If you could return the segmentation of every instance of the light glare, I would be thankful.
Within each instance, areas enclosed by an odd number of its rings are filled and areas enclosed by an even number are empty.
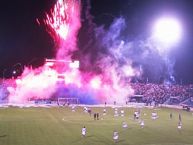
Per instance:
[[[153,30],[154,36],[155,39],[160,42],[166,44],[174,44],[178,42],[179,42],[180,39],[182,34],[182,29],[181,25],[177,20],[173,18],[165,17],[166,18],[162,18],[157,21],[156,22]]]

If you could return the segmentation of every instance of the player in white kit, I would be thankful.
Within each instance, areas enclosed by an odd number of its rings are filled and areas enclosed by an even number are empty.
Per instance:
[[[178,127],[176,127],[180,130],[182,128],[182,124],[179,120]]]
[[[143,119],[140,124],[141,128],[144,128],[144,124],[145,126]]]
[[[85,125],[82,129],[82,136],[85,137],[86,135],[86,129]]]
[[[119,141],[118,140],[119,136],[117,131],[115,130],[113,133],[113,139],[115,143]]]

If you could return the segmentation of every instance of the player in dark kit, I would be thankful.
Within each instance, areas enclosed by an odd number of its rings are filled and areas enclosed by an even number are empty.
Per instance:
[[[96,114],[97,120],[99,120],[99,113]]]
[[[171,112],[170,114],[170,118],[171,120],[173,116]]]
[[[94,114],[94,120],[96,120],[96,116],[97,116],[95,112]]]
[[[179,122],[183,121],[182,120],[181,114],[179,112]]]

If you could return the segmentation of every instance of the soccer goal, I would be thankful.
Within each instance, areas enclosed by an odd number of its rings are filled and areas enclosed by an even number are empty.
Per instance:
[[[66,105],[75,104],[79,104],[79,99],[77,98],[58,98],[58,105],[63,105],[61,106]]]

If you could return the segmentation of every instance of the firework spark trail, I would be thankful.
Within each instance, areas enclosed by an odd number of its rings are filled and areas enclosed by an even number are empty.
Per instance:
[[[56,42],[60,44],[58,44],[57,56],[57,59],[67,59],[67,55],[68,56],[70,57],[73,51],[77,49],[76,43],[77,39],[77,33],[80,27],[81,27],[80,18],[80,2],[76,0],[58,0],[53,9],[50,13],[51,13],[50,16],[47,12],[46,16],[46,20],[44,22],[50,29],[48,30],[52,32],[53,31],[55,33],[51,33],[51,35]]]
[[[46,14],[46,20],[44,21],[47,25],[51,27],[51,29],[55,30],[56,35],[58,35],[63,39],[65,40],[68,34],[69,30],[69,19],[66,11],[68,7],[66,3],[62,0],[59,0],[55,5],[53,10],[51,10],[51,16],[48,14]]]

